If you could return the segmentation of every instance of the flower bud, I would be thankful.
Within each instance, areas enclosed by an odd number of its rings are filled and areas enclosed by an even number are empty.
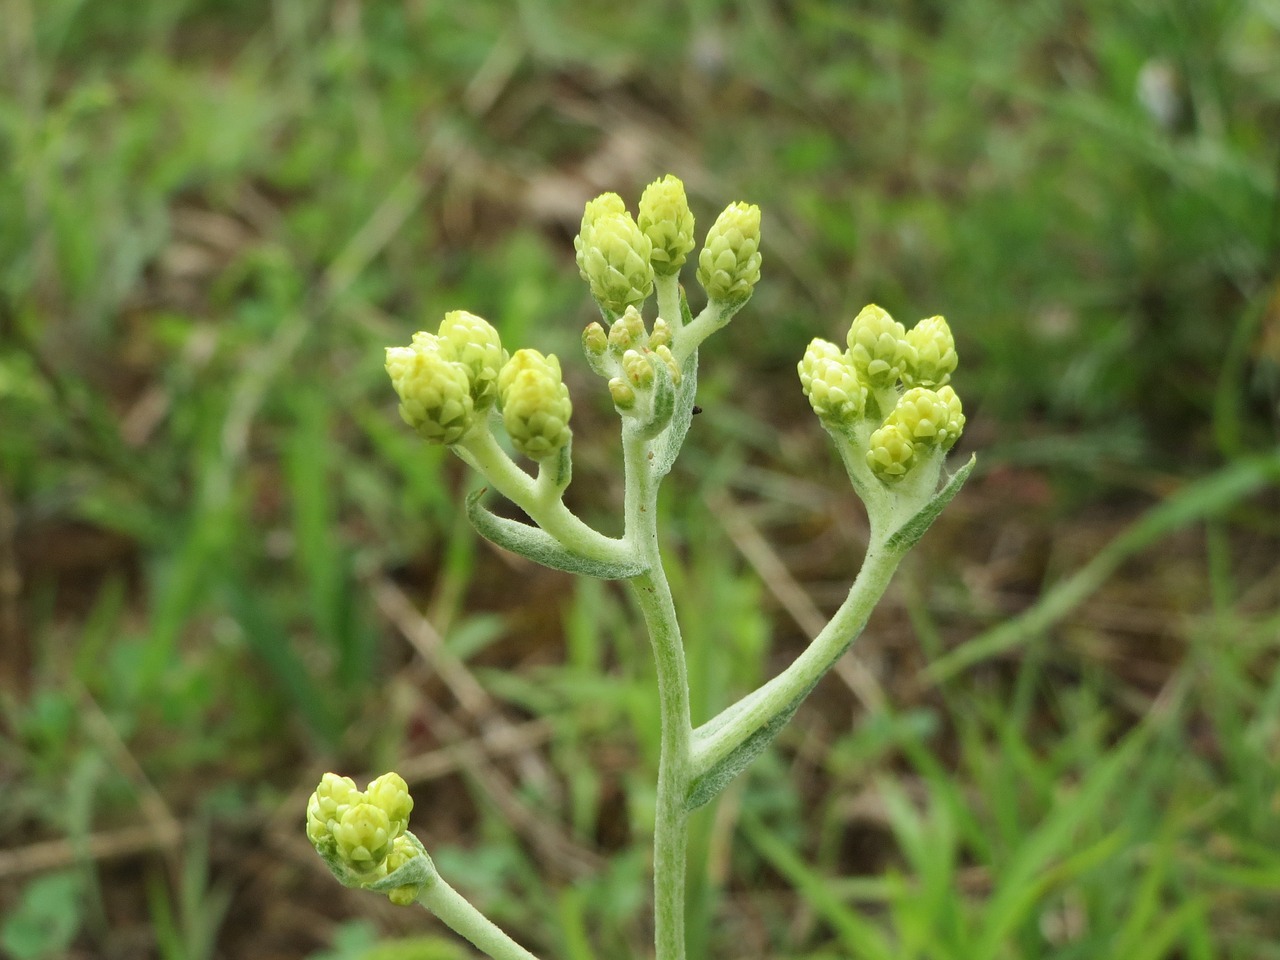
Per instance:
[[[377,869],[382,864],[391,848],[393,838],[391,824],[386,812],[380,807],[368,802],[362,802],[349,807],[338,821],[333,831],[339,856],[357,873],[369,873]]]
[[[402,836],[396,838],[386,858],[384,865],[387,874],[393,873],[411,860],[420,855],[418,850],[407,840]],[[415,902],[420,889],[420,884],[408,884],[391,889],[387,894],[389,900],[396,905],[407,906]]]
[[[651,262],[655,274],[666,276],[677,274],[694,245],[694,217],[690,211],[682,181],[669,174],[647,186],[639,202],[637,225],[652,243]]]
[[[804,394],[808,397],[815,412],[823,422],[835,426],[849,426],[864,413],[868,390],[854,370],[847,355],[837,345],[821,339],[813,339],[797,367]]]
[[[609,346],[608,336],[599,322],[593,322],[586,327],[582,336],[583,348],[588,357],[602,358]]]
[[[681,370],[668,346],[664,344],[660,344],[653,350],[657,357],[664,363],[668,370],[672,384],[678,386],[681,380]]]
[[[915,446],[906,431],[897,423],[890,421],[872,434],[869,441],[869,448],[866,456],[868,465],[882,482],[892,483],[902,480],[913,466],[915,457]]]
[[[673,336],[671,325],[663,317],[659,317],[654,320],[652,332],[648,336],[648,345],[655,350],[663,346],[670,346]]]
[[[699,257],[697,278],[712,301],[740,302],[748,298],[760,277],[761,255],[759,251],[761,214],[758,206],[739,202],[730,205],[719,216],[709,231]]]
[[[400,836],[406,829],[413,803],[406,783],[400,775],[394,772],[388,772],[371,782],[365,792],[368,802],[379,807],[386,813],[391,824],[393,836]]]
[[[906,332],[906,340],[913,347],[915,355],[901,376],[905,386],[938,387],[947,384],[958,362],[953,336],[947,323],[942,316],[934,316],[920,321],[911,329]]]
[[[568,424],[572,410],[568,390],[562,380],[559,362],[554,355],[544,356],[532,348],[517,351],[502,369],[499,378],[499,408],[502,413],[504,425],[516,449],[532,459],[540,461],[553,456],[569,442],[572,434]]]
[[[853,321],[847,339],[852,365],[864,382],[873,389],[882,389],[894,386],[914,359],[915,349],[906,339],[905,328],[880,307],[873,304],[863,308]]]
[[[418,333],[410,346],[387,348],[385,366],[400,400],[399,411],[403,420],[428,441],[447,445],[455,443],[471,428],[476,419],[468,369],[462,364],[448,359],[442,353],[438,339],[429,334]]]
[[[638,389],[647,389],[652,386],[655,374],[652,362],[648,356],[635,350],[628,350],[623,356],[622,361],[623,371],[629,381]]]
[[[604,309],[615,314],[622,313],[628,306],[641,304],[649,297],[653,287],[653,269],[650,262],[652,244],[627,212],[599,216],[585,233],[580,234],[580,271],[590,285],[593,296]]]
[[[947,409],[947,418],[944,426],[939,427],[939,443],[944,451],[949,451],[955,444],[964,430],[966,420],[959,397],[951,386],[942,386],[937,391],[937,395]]]
[[[579,232],[574,241],[576,260],[582,279],[589,282],[589,277],[585,266],[586,252],[592,245],[592,233],[596,221],[606,216],[626,215],[626,206],[618,194],[610,192],[600,195],[586,204]]]
[[[609,336],[610,346],[619,354],[625,353],[629,349],[642,347],[646,341],[645,327],[641,314],[634,306],[630,306],[625,311],[610,327]]]
[[[620,377],[616,377],[608,380],[608,388],[615,406],[619,410],[630,410],[635,406],[636,398],[635,390],[628,381]]]
[[[462,364],[467,372],[475,411],[485,411],[496,401],[498,373],[507,359],[507,352],[503,349],[497,330],[484,319],[468,312],[459,310],[447,313],[440,326],[438,336],[441,353],[445,358]]]
[[[351,779],[330,772],[324,774],[318,786],[309,799],[307,810],[307,833],[313,844],[318,844],[332,834],[332,828],[350,806],[363,800],[363,795]]]

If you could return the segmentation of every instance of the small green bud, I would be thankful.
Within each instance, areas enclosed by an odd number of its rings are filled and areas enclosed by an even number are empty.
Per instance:
[[[544,356],[532,348],[517,351],[502,369],[499,378],[499,408],[502,413],[504,425],[516,449],[537,462],[557,454],[571,439],[571,431],[568,425],[572,410],[568,390],[562,380],[559,362],[555,355]]]
[[[954,445],[964,425],[964,418],[958,397],[950,386],[935,391],[929,388],[916,387],[907,391],[901,396],[886,422],[896,424],[909,436],[918,447],[929,448],[940,447],[947,451]]]
[[[634,306],[630,306],[625,311],[611,326],[609,333],[609,344],[620,355],[630,349],[642,347],[646,342],[646,334],[643,319],[639,311]]]
[[[419,855],[419,851],[401,835],[395,839],[384,863],[386,874],[392,873]],[[389,900],[396,905],[407,906],[414,903],[420,891],[420,884],[408,884],[391,889],[387,894]]]
[[[309,799],[307,810],[307,835],[315,846],[332,835],[333,827],[349,807],[363,800],[363,796],[352,779],[330,772],[324,774],[318,786]]]
[[[588,202],[585,207],[579,233],[574,240],[576,260],[582,279],[589,282],[590,279],[585,264],[586,252],[593,244],[591,237],[596,221],[606,216],[626,215],[625,203],[617,193],[607,192]]]
[[[882,482],[893,483],[902,480],[914,464],[915,446],[906,430],[897,423],[890,421],[872,434],[869,441],[869,448],[866,456],[869,467]]]
[[[907,341],[905,328],[880,307],[874,304],[864,307],[854,320],[849,331],[847,340],[852,364],[862,380],[875,390],[894,386],[915,358],[915,348]]]
[[[848,355],[835,344],[821,339],[813,339],[798,365],[798,371],[804,394],[808,397],[815,412],[823,422],[835,426],[849,426],[865,411],[868,390],[853,368]]]
[[[699,256],[697,278],[712,301],[740,302],[748,298],[759,279],[762,259],[759,251],[761,214],[758,206],[739,202],[730,205],[719,216],[709,231]]]
[[[653,287],[653,269],[650,261],[652,243],[636,224],[629,214],[625,212],[598,217],[586,233],[580,234],[581,244],[580,270],[591,286],[592,295],[605,310],[615,314],[622,313],[628,306],[641,304],[649,297]]]
[[[636,397],[635,390],[626,379],[619,377],[608,380],[608,388],[616,408],[623,411],[630,410],[635,407]]]
[[[476,418],[468,370],[463,364],[450,360],[442,353],[438,339],[431,334],[416,333],[411,346],[387,348],[385,366],[401,402],[399,408],[402,419],[428,441],[448,445],[455,443],[473,426]]]
[[[937,391],[938,396],[947,409],[947,418],[944,426],[939,427],[939,441],[944,451],[949,451],[955,444],[964,430],[966,420],[959,397],[951,386],[942,386]]]
[[[636,350],[627,350],[624,354],[622,360],[623,371],[629,381],[638,389],[647,389],[652,386],[655,374],[652,362],[648,356]]]
[[[902,379],[906,386],[938,387],[947,384],[958,363],[953,336],[945,319],[941,316],[934,316],[920,321],[911,329],[906,332],[906,340],[913,347],[915,355],[912,361],[903,372]]]
[[[653,350],[663,346],[670,346],[673,338],[673,332],[670,324],[663,317],[658,317],[654,322],[652,331],[649,336],[648,340],[648,344]]]
[[[339,856],[357,873],[369,873],[379,869],[391,848],[393,837],[391,824],[386,812],[380,807],[368,802],[361,802],[349,807],[338,821],[333,831]]]
[[[599,322],[593,322],[586,327],[582,336],[583,348],[588,357],[602,358],[609,346],[609,339],[602,326]]]
[[[496,400],[496,383],[499,371],[507,359],[507,353],[503,348],[497,330],[484,319],[466,311],[447,312],[440,326],[438,336],[441,353],[445,358],[462,364],[467,371],[474,408],[478,411],[487,410]]]
[[[365,792],[368,802],[381,808],[387,815],[392,827],[393,836],[400,836],[406,828],[413,805],[406,782],[396,772],[388,772],[371,782]]]
[[[637,224],[652,243],[651,261],[655,274],[666,276],[678,273],[695,243],[694,232],[694,217],[690,211],[682,181],[669,174],[647,186],[639,202]]]
[[[681,380],[681,371],[669,347],[664,344],[659,344],[653,351],[667,367],[673,385],[679,385]]]

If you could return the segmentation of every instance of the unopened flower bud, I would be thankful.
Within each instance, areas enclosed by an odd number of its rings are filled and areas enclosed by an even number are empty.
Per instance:
[[[668,370],[673,385],[679,385],[681,380],[681,371],[669,347],[664,344],[660,344],[654,350],[655,355],[664,363]]]
[[[447,313],[440,326],[438,335],[441,353],[448,359],[462,364],[467,371],[473,403],[477,411],[487,410],[496,401],[498,373],[507,359],[507,353],[503,348],[497,330],[482,317],[460,310]]]
[[[653,287],[653,270],[650,260],[652,244],[628,213],[624,212],[598,217],[588,231],[580,235],[580,270],[590,285],[593,296],[605,310],[615,314],[623,312],[628,306],[641,304],[649,297]]]
[[[363,802],[354,805],[347,809],[337,823],[333,831],[339,856],[357,873],[369,873],[377,869],[383,862],[391,848],[393,837],[390,820],[382,808],[371,803]]]
[[[677,274],[694,244],[694,218],[690,211],[682,181],[669,174],[647,186],[639,202],[637,224],[652,243],[651,262],[655,273],[663,276]]]
[[[606,216],[626,215],[625,203],[617,193],[607,192],[586,203],[579,233],[574,240],[576,260],[582,279],[589,281],[589,277],[585,266],[586,252],[592,245],[591,235],[596,221]]]
[[[413,802],[406,783],[400,775],[394,772],[388,772],[371,782],[365,792],[368,802],[380,807],[387,815],[391,824],[393,836],[400,836],[406,828],[413,806]]]
[[[874,389],[883,389],[895,385],[914,358],[915,348],[907,341],[905,328],[880,307],[873,304],[863,308],[853,321],[847,339],[852,365],[864,382]]]
[[[571,431],[568,424],[572,410],[568,390],[562,380],[559,362],[554,355],[544,356],[536,350],[523,349],[517,351],[502,369],[499,378],[499,405],[505,427],[516,449],[532,459],[541,461],[559,452],[571,439]]]
[[[645,344],[646,338],[645,328],[642,316],[635,306],[630,306],[623,313],[611,326],[609,332],[609,344],[619,354],[625,353],[628,349],[639,348]]]
[[[893,483],[899,481],[905,477],[913,465],[915,457],[915,446],[904,428],[892,421],[887,423],[871,435],[867,455],[868,464],[877,477],[884,483]]]
[[[635,406],[636,398],[635,390],[626,379],[619,377],[608,380],[608,387],[615,407],[620,410],[630,410]]]
[[[310,798],[307,809],[307,834],[314,845],[331,836],[332,828],[350,806],[364,799],[353,780],[330,772],[325,774]]]
[[[859,378],[851,364],[848,355],[835,344],[821,339],[813,339],[797,367],[804,394],[808,397],[815,412],[824,423],[847,426],[864,413],[867,397],[867,387]]]
[[[429,334],[418,333],[410,346],[387,348],[385,366],[400,400],[399,411],[403,420],[428,441],[448,445],[457,442],[475,423],[475,411],[468,368],[446,357],[441,350],[438,339]]]
[[[609,347],[609,339],[602,326],[599,322],[593,322],[585,328],[582,337],[583,350],[588,356],[598,358],[603,356]]]
[[[399,869],[420,854],[417,848],[401,835],[394,841],[385,861],[384,868],[388,875]],[[408,906],[415,902],[420,890],[420,884],[407,884],[387,891],[388,900],[397,905]]]
[[[648,344],[652,350],[662,346],[670,346],[673,336],[671,325],[663,317],[659,317],[654,320],[652,331],[649,335]]]
[[[629,350],[624,353],[622,360],[623,371],[630,382],[638,389],[647,389],[652,386],[655,374],[651,359],[646,355],[636,350]]]
[[[759,250],[761,213],[758,206],[739,202],[730,205],[719,216],[709,231],[699,257],[697,278],[712,301],[740,302],[748,298],[760,277],[761,255]]]
[[[947,323],[942,316],[934,316],[920,321],[906,333],[906,340],[914,348],[914,356],[903,372],[902,379],[906,386],[938,387],[947,384],[958,362],[953,336]]]
[[[949,386],[942,386],[937,391],[937,395],[945,406],[947,411],[947,418],[944,426],[939,428],[939,441],[943,451],[949,451],[955,444],[964,430],[966,420],[960,399],[954,389]]]

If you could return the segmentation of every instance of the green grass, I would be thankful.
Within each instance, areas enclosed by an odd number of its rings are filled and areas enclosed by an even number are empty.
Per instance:
[[[828,679],[772,750],[695,824],[690,897],[693,956],[992,958],[1280,958],[1277,733],[1280,723],[1276,468],[1279,75],[1276,12],[1264,0],[898,3],[499,4],[7,0],[0,49],[0,740],[0,949],[16,957],[357,955],[376,937],[435,931],[428,921],[343,895],[298,839],[303,795],[323,769],[370,773],[470,737],[532,730],[533,747],[440,755],[414,785],[420,831],[450,879],[535,948],[553,956],[644,955],[656,732],[648,649],[619,593],[511,564],[476,541],[459,517],[466,473],[401,427],[381,368],[383,348],[461,306],[489,317],[509,342],[561,354],[575,399],[575,507],[610,529],[619,498],[612,413],[577,361],[577,336],[592,314],[570,252],[582,200],[605,188],[630,196],[668,169],[685,178],[701,226],[738,197],[764,208],[764,279],[753,301],[705,353],[700,416],[665,499],[697,713],[704,718],[800,649],[805,605],[832,610],[860,559],[859,511],[801,398],[793,367],[811,336],[833,337],[870,300],[908,320],[942,311],[957,333],[977,476],[925,540],[863,642],[871,689]],[[403,591],[441,633],[445,659],[426,664],[384,602],[389,585]],[[1163,125],[1137,98],[1140,82],[1167,79],[1176,116]],[[725,518],[729,501],[760,538],[754,552]],[[789,577],[760,575],[761,545]]]

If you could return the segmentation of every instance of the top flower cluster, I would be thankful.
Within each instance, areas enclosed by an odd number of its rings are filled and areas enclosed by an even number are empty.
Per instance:
[[[617,193],[604,193],[587,204],[575,242],[576,258],[581,276],[589,283],[593,296],[610,321],[624,313],[629,306],[640,306],[652,293],[655,276],[677,275],[694,246],[694,221],[681,180],[670,174],[648,185],[641,197],[635,220]],[[739,202],[727,206],[710,229],[698,258],[697,278],[712,301],[736,304],[747,300],[760,277],[760,211],[758,206]]]

